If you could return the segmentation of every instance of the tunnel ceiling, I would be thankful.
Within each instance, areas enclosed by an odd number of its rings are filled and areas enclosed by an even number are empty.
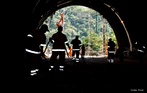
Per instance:
[[[118,40],[118,44],[119,42],[119,40],[122,39],[127,43],[128,43],[128,40],[125,32],[123,27],[118,18],[115,14],[110,8],[115,8],[115,12],[119,14],[119,15],[123,21],[131,39],[132,44],[133,44],[137,41],[139,41],[144,44],[145,43],[147,42],[147,37],[145,36],[146,28],[145,30],[146,26],[145,20],[146,20],[145,6],[146,6],[144,1],[140,1],[140,2],[136,0],[137,1],[123,0],[32,0],[32,25],[33,23],[35,28],[49,16],[57,10],[64,7],[71,5],[81,5],[89,7],[96,10],[98,12],[102,14],[108,21],[114,30],[115,34],[116,32],[116,37]],[[110,5],[111,7],[109,8],[104,5],[104,3]],[[40,16],[44,15],[43,16],[43,17]]]

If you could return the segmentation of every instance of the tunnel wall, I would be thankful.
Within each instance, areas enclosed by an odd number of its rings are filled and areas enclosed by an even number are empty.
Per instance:
[[[124,29],[124,28],[121,23],[117,16],[112,11],[112,10],[104,5],[104,1],[100,0],[94,1],[96,0],[79,0],[81,1],[72,0],[71,2],[68,0],[63,0],[61,3],[60,0],[49,0],[48,2],[45,0],[41,0],[39,4],[37,5],[35,10],[34,11],[32,15],[32,22],[34,25],[34,27],[38,27],[46,18],[59,9],[70,5],[81,5],[89,7],[97,11],[101,14],[106,18],[113,29],[117,39],[119,46],[119,41],[122,40],[125,42],[125,46],[128,47],[130,47],[129,43],[128,38]],[[116,11],[117,11],[124,22],[126,26],[128,32],[131,40],[132,45],[133,44],[137,41],[144,42],[146,42],[144,38],[141,36],[145,36],[146,35],[139,32],[137,32],[144,29],[137,26],[139,26],[142,24],[138,24],[142,21],[136,18],[135,22],[139,23],[137,24],[136,25],[133,21],[134,19],[132,15],[137,16],[139,15],[137,14],[132,11],[135,6],[133,3],[133,5],[128,2],[129,1],[123,0],[117,1],[111,0],[113,1],[105,0],[105,3],[107,3],[116,9]],[[140,11],[139,12],[140,14]],[[137,28],[134,28],[135,27]]]

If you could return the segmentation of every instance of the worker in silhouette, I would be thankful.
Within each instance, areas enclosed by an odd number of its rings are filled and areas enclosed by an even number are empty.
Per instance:
[[[123,62],[124,60],[124,56],[125,46],[123,41],[121,39],[120,42],[118,50],[118,54],[119,62]]]
[[[109,63],[113,63],[114,62],[114,58],[116,43],[115,45],[114,40],[113,42],[111,38],[109,38],[108,45],[108,61]]]
[[[85,59],[85,46],[86,45],[82,44],[81,49],[81,57],[84,63],[86,62]]]
[[[139,62],[139,64],[143,64],[143,58],[146,52],[146,48],[145,44],[140,41],[139,41],[135,43],[134,48],[135,46],[135,50],[136,54],[135,52],[135,57]]]
[[[58,26],[58,32],[54,34],[53,35],[50,39],[52,44],[53,44],[52,50],[52,54],[50,60],[50,66],[49,71],[56,71],[58,68],[58,71],[64,71],[65,61],[66,46],[68,46],[69,50],[70,48],[66,35],[61,32],[63,32],[63,28],[60,24],[60,26]],[[58,58],[59,55],[59,64],[57,59]]]
[[[72,47],[72,60],[76,62],[79,62],[79,56],[81,45],[82,45],[80,39],[79,41],[79,36],[77,36],[71,41]]]
[[[37,76],[37,74],[38,74],[42,67],[41,66],[43,65],[42,61],[45,55],[44,56],[43,49],[44,45],[45,47],[46,41],[46,37],[44,33],[47,31],[49,31],[48,28],[48,26],[44,24],[40,26],[40,28],[36,30],[37,29],[33,29],[28,35],[27,33],[26,42],[25,55],[26,65],[25,65],[27,69],[27,77],[28,75],[31,76]]]

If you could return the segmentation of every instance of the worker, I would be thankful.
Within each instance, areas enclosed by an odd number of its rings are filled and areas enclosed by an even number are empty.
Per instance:
[[[108,45],[108,62],[110,63],[114,63],[114,58],[116,45],[114,42],[114,40],[113,42],[111,38],[109,38]]]
[[[42,58],[45,57],[43,50],[43,46],[44,47],[46,43],[46,39],[45,32],[48,31],[49,31],[48,28],[48,26],[44,24],[40,26],[40,28],[36,30],[37,29],[30,31],[32,32],[28,33],[26,39],[27,39],[25,50],[25,56],[26,68],[28,68],[26,72],[27,72],[27,75],[32,76],[37,76],[38,72],[39,74],[39,70],[41,71],[42,62]]]

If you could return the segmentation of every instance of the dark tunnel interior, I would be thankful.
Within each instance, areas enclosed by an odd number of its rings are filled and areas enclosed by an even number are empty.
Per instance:
[[[14,22],[18,19],[20,24],[11,22],[10,25],[14,25],[9,31],[11,32],[10,37],[13,37],[8,40],[12,40],[15,37],[13,44],[14,48],[12,47],[8,49],[8,53],[15,53],[15,55],[13,54],[11,59],[7,58],[3,59],[11,63],[7,63],[9,67],[4,69],[11,68],[7,70],[11,74],[4,75],[6,76],[8,75],[8,78],[4,78],[8,81],[9,86],[6,88],[13,88],[14,92],[19,91],[18,88],[24,90],[33,92],[36,91],[51,93],[98,93],[98,92],[103,93],[113,92],[122,93],[137,91],[141,91],[143,92],[147,91],[146,88],[146,75],[147,71],[146,67],[147,59],[147,47],[146,24],[146,20],[147,18],[145,13],[146,9],[145,1],[141,1],[117,0],[32,0],[26,2],[28,3],[21,2],[17,8],[19,9],[14,17],[11,17]],[[93,64],[91,63],[86,65],[80,64],[75,66],[67,65],[67,71],[63,72],[56,72],[54,73],[50,72],[47,75],[38,77],[25,78],[25,71],[27,68],[24,57],[25,55],[24,53],[25,49],[26,37],[27,33],[33,29],[31,28],[39,28],[47,17],[51,16],[57,10],[71,5],[79,5],[86,6],[95,10],[101,14],[106,18],[113,29],[117,39],[118,45],[119,45],[121,40],[125,41],[125,45],[128,49],[129,53],[133,53],[135,47],[137,42],[140,46],[144,46],[144,55],[140,57],[143,58],[143,64],[138,63],[139,61],[134,61],[135,57],[131,57],[126,59],[126,63],[107,64]],[[100,58],[98,59],[93,59],[89,58],[88,60],[96,60],[101,61],[104,60]],[[22,32],[15,26],[18,24],[21,28]],[[31,7],[26,9],[29,3]],[[21,11],[18,7],[23,7]],[[11,8],[13,12],[16,9]],[[14,28],[14,31],[11,30]],[[14,6],[12,3],[12,7]],[[18,30],[16,33],[17,28]],[[14,59],[14,61],[11,60]],[[14,14],[16,13],[11,13]]]
[[[39,4],[37,4],[37,0],[35,3],[35,1],[33,2],[34,6],[32,10],[33,10],[32,16],[33,14],[32,21],[33,23],[35,27],[36,27],[42,24],[42,23],[46,18],[59,9],[70,5],[81,5],[89,7],[97,11],[103,15],[108,21],[114,30],[119,45],[119,41],[122,40],[125,42],[127,48],[128,47],[132,52],[132,48],[133,48],[136,41],[138,41],[143,44],[144,41],[146,45],[146,41],[144,38],[142,41],[142,37],[143,33],[140,37],[141,32],[140,34],[138,31],[138,30],[142,30],[139,25],[145,25],[143,24],[139,24],[143,22],[139,22],[142,20],[137,19],[141,17],[141,15],[140,11],[137,11],[139,13],[133,13],[131,12],[135,12],[130,9],[136,8],[134,7],[138,5],[133,4],[129,4],[131,3],[127,1],[113,1],[111,2],[106,0],[88,1],[90,0],[82,1],[76,1],[72,0],[72,1],[65,0],[61,1],[55,0],[54,2],[48,1],[49,2],[42,1],[41,0]],[[122,25],[121,21],[125,22],[124,23],[124,25]],[[140,7],[139,8],[142,8],[139,10],[144,10],[142,9],[144,8]],[[119,17],[115,14],[117,13],[119,16]],[[134,26],[138,28],[136,28],[134,30]],[[131,21],[136,21],[132,23],[131,22]],[[43,15],[42,19],[41,16],[41,15]],[[137,10],[138,10],[138,7],[137,8]],[[35,5],[36,3],[37,5]],[[126,32],[127,29],[127,33]],[[126,34],[128,33],[128,35]],[[86,3],[83,3],[84,2]]]
[[[42,8],[42,6],[41,4],[36,7],[36,11],[34,8],[33,15],[34,13],[33,19],[34,19],[33,21],[35,25],[36,23],[36,26],[40,26],[45,19],[53,13],[59,9],[70,5],[83,5],[91,8],[99,12],[106,18],[107,18],[108,21],[114,30],[114,31],[116,35],[117,41],[118,39],[118,43],[119,45],[119,40],[121,39],[125,41],[126,47],[130,48],[129,47],[133,45],[129,45],[128,36],[126,34],[125,29],[121,23],[121,20],[116,16],[115,12],[117,12],[117,9],[116,11],[112,11],[111,8],[113,6],[109,7],[107,6],[101,1],[96,2],[92,1],[94,2],[87,1],[87,3],[78,2],[74,1],[67,3],[65,2],[67,1],[63,1],[62,3],[61,1],[61,5],[59,2],[59,6],[55,7],[56,8],[52,8],[48,7],[51,6],[47,3],[43,6],[46,8]],[[97,5],[93,4],[96,3],[97,3]],[[42,19],[41,16],[41,15],[43,15]],[[132,44],[131,41],[130,44]],[[84,2],[86,2],[85,0]],[[39,8],[40,6],[41,8]],[[112,20],[113,18],[113,22]],[[41,10],[42,9],[44,10]]]

